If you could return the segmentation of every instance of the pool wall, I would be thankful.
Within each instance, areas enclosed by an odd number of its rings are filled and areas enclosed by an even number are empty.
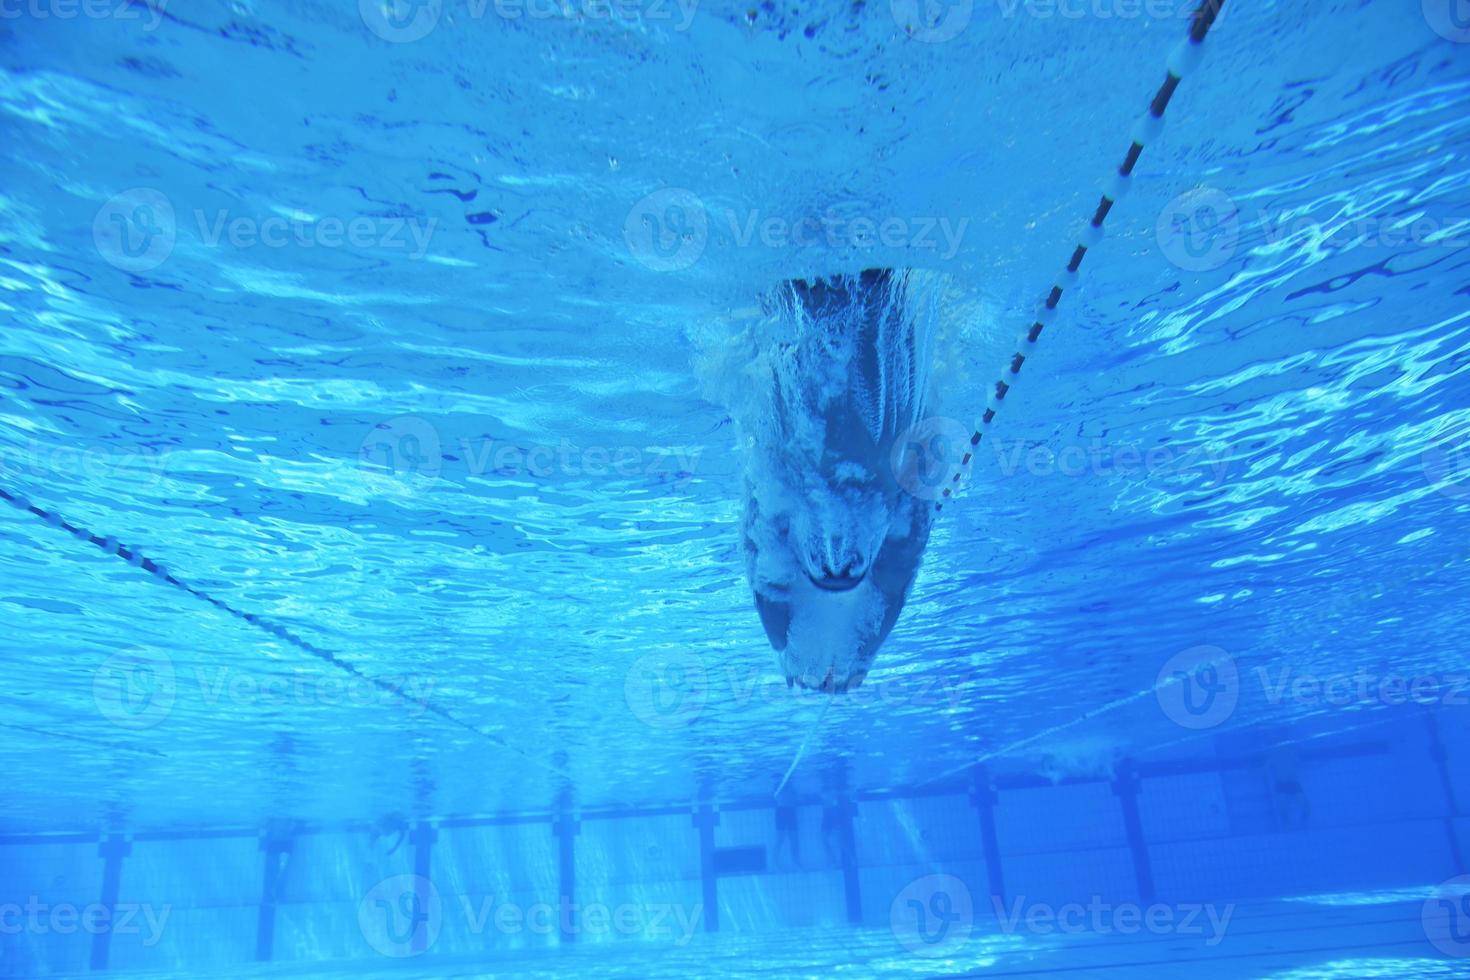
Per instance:
[[[1283,806],[1264,770],[1263,735],[1218,740],[1211,756],[1125,763],[1118,777],[1050,779],[1025,773],[980,771],[972,785],[796,800],[796,844],[782,840],[768,799],[465,817],[425,817],[326,828],[276,820],[271,826],[0,837],[0,972],[10,977],[106,970],[207,971],[263,961],[331,961],[465,954],[486,957],[569,944],[620,941],[688,943],[697,933],[847,927],[897,928],[914,889],[946,881],[945,909],[959,902],[978,920],[1074,903],[1149,907],[1428,886],[1466,871],[1470,817],[1462,816],[1454,788],[1470,785],[1470,737],[1442,717],[1406,714],[1399,725],[1312,739],[1299,751],[1299,781],[1309,812]]]

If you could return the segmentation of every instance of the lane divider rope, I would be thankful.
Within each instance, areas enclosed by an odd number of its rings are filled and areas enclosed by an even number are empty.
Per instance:
[[[121,544],[114,536],[103,537],[67,520],[57,513],[37,506],[24,497],[0,487],[0,498],[21,510],[149,574],[159,583],[169,585],[285,642],[310,655],[354,677],[361,679],[417,708],[427,711],[448,722],[559,776],[570,778],[565,771],[518,749],[499,736],[482,730],[433,702],[410,694],[400,685],[366,674],[355,665],[303,638],[284,626],[238,608],[177,578],[162,565],[132,547]]]
[[[1156,141],[1162,135],[1164,114],[1181,81],[1199,67],[1203,57],[1203,45],[1226,0],[1204,0],[1194,13],[1187,38],[1176,47],[1168,58],[1166,78],[1156,93],[1147,111],[1134,127],[1131,144],[1122,164],[1108,182],[1090,222],[1084,229],[1062,274],[1038,309],[1031,326],[1018,337],[1017,348],[995,384],[980,422],[973,432],[959,467],[935,504],[936,511],[942,510],[944,501],[950,498],[970,464],[984,432],[989,427],[1045,327],[1053,322],[1064,291],[1077,285],[1081,263],[1088,252],[1102,241],[1104,223],[1113,207],[1129,190],[1132,174],[1146,146]]]

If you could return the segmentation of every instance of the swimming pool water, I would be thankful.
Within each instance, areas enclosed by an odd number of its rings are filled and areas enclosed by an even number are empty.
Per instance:
[[[44,513],[0,507],[1,973],[35,975],[102,967],[188,974],[202,970],[476,975],[517,970],[712,971],[929,973],[1215,969],[1220,976],[1454,975],[1470,916],[1440,884],[1466,868],[1466,518],[1470,508],[1470,36],[1463,2],[1228,3],[1085,263],[935,528],[913,594],[867,681],[817,720],[826,696],[787,687],[752,606],[741,553],[740,338],[776,282],[867,268],[920,268],[943,276],[934,429],[951,465],[1117,166],[1197,5],[1159,2],[893,4],[170,2],[15,1],[0,9],[0,489]],[[1213,946],[1161,930],[1002,928],[995,896],[1058,907],[1252,903],[1259,917]],[[598,940],[465,925],[464,900],[496,906],[599,902],[641,923]],[[156,943],[57,929],[51,910],[96,903],[171,910]],[[1282,900],[1398,890],[1379,920]],[[959,901],[971,914],[965,939],[932,959],[903,936],[948,922]],[[792,786],[800,863],[770,794],[810,731]],[[684,946],[644,928],[652,908],[699,920]],[[422,884],[432,881],[448,923],[427,943]],[[400,926],[409,938],[385,956],[373,939]],[[159,568],[118,560],[111,538]]]

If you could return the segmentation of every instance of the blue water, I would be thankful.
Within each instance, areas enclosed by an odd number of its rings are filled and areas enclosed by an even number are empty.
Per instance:
[[[1462,0],[1229,3],[1191,71],[967,468],[958,454],[1123,156],[1194,10],[1184,2],[737,5],[421,3],[11,0],[0,4],[0,483],[0,564],[0,974],[495,975],[954,973],[1280,977],[1466,975],[1470,857],[1470,667],[1464,649],[1470,556],[1470,14]],[[752,604],[740,536],[758,374],[744,354],[779,282],[882,267],[922,269],[940,284],[923,500],[952,484],[906,607],[863,686],[843,697],[788,686]],[[1007,907],[1093,902],[1113,907],[1238,909],[1221,933],[1016,924]],[[157,930],[60,929],[48,910],[96,905],[168,914]],[[582,909],[548,930],[484,924],[505,903]],[[797,837],[781,830],[771,791],[806,741],[788,791]],[[625,930],[585,920],[593,903],[629,913]]]

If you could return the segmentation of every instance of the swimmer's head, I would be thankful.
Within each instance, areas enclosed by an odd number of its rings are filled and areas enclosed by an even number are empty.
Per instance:
[[[791,516],[789,544],[794,557],[809,580],[821,590],[843,592],[859,585],[868,575],[892,523],[891,502],[881,491],[869,486],[845,484],[818,488],[814,495],[818,498]]]

